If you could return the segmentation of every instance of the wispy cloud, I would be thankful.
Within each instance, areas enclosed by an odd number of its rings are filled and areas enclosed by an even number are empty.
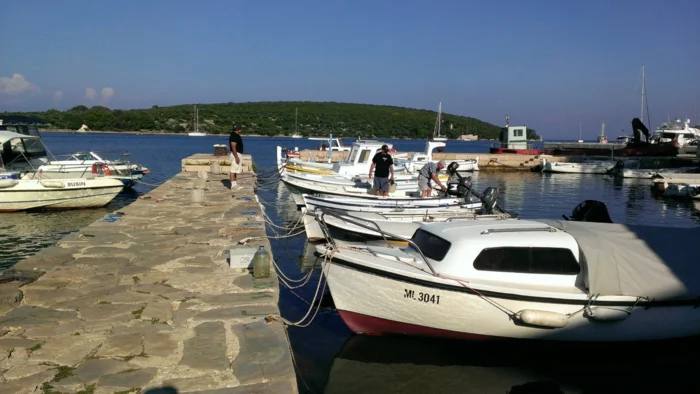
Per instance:
[[[114,88],[108,87],[104,87],[101,91],[101,103],[103,104],[107,104],[110,99],[114,96],[115,92]]]
[[[85,91],[84,98],[88,100],[95,100],[97,96],[97,94],[96,90],[90,87],[89,87],[85,89]]]
[[[61,91],[55,91],[52,96],[55,103],[59,103],[62,100],[63,96],[63,92]]]
[[[13,96],[25,94],[33,94],[38,92],[41,90],[37,86],[25,79],[23,75],[16,73],[9,77],[0,77],[0,94],[9,95],[13,95]]]

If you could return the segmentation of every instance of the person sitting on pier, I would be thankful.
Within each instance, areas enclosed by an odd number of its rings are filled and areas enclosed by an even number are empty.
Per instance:
[[[375,191],[375,195],[380,196],[378,195],[388,196],[390,181],[393,181],[394,177],[393,159],[389,154],[389,149],[386,144],[381,147],[381,150],[373,158],[369,173],[369,178],[372,179],[374,172],[374,180],[373,187]]]
[[[430,197],[431,189],[431,180],[435,182],[444,191],[446,191],[446,187],[441,183],[437,175],[439,171],[445,168],[446,164],[444,160],[440,160],[438,163],[432,162],[427,163],[419,170],[418,175],[418,186],[421,193],[421,197]]]

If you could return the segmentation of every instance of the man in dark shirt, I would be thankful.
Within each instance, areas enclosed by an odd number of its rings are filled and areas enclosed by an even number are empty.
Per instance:
[[[389,149],[387,145],[383,145],[380,151],[373,158],[369,173],[370,180],[374,176],[374,180],[373,187],[377,196],[381,195],[386,196],[388,195],[390,179],[392,182],[394,178],[393,158],[388,153]]]
[[[242,127],[239,125],[234,124],[231,132],[229,136],[230,160],[231,161],[230,172],[230,177],[231,189],[238,188],[237,181],[237,174],[241,173],[242,169],[241,166],[242,160],[239,154],[243,154],[243,142],[240,135]]]

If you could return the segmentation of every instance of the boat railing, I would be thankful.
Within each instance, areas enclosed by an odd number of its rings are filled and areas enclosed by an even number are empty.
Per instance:
[[[414,243],[411,239],[382,230],[376,222],[368,219],[361,219],[361,221],[356,218],[343,213],[344,212],[334,209],[317,207],[314,211],[314,215],[318,223],[325,238],[330,242],[334,249],[338,249],[337,243],[330,233],[328,226],[325,221],[326,216],[334,217],[348,223],[379,233],[384,241],[387,247],[393,248],[387,237],[405,242],[413,249],[417,251],[423,261],[429,268],[433,275],[438,275],[418,245]]]

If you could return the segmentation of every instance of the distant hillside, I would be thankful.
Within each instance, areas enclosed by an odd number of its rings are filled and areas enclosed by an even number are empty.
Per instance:
[[[295,121],[295,108],[298,109],[298,132],[305,136],[327,136],[331,130],[335,136],[344,137],[411,138],[430,138],[432,134],[437,112],[399,107],[328,102],[255,102],[249,103],[199,104],[199,129],[211,133],[229,133],[234,122],[244,125],[243,134],[276,135],[290,135],[294,133]],[[158,131],[183,133],[192,129],[193,105],[181,105],[164,107],[154,106],[150,109],[114,110],[101,106],[88,107],[81,105],[66,111],[50,110],[45,112],[15,113],[11,114],[30,116],[35,115],[41,117],[54,129],[78,130],[85,123],[91,130],[110,131]],[[443,114],[442,134],[452,139],[464,134],[475,134],[484,139],[498,138],[501,127],[474,118]]]

